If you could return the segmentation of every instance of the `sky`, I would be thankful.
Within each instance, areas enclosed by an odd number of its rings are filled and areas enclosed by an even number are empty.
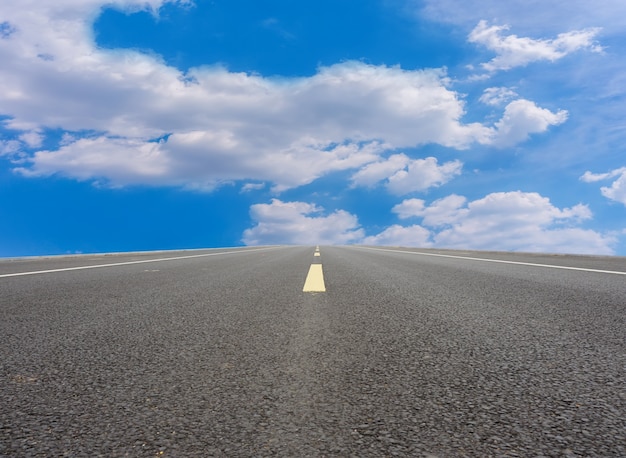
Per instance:
[[[626,256],[626,2],[575,0],[300,0],[24,0],[0,3],[0,257],[284,244],[357,244]]]

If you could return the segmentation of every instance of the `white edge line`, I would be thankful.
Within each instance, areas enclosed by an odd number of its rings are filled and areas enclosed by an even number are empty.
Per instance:
[[[449,258],[498,263],[520,265],[558,269],[590,272],[599,273],[621,275],[626,275],[626,272],[594,269],[574,267],[543,264],[522,262],[518,261],[511,261],[483,258],[479,258],[463,256],[448,255],[431,253],[416,252],[412,251],[398,250],[376,248],[364,247],[354,247],[356,248],[397,253],[403,253],[417,255]]]
[[[249,249],[240,249],[236,251],[228,251],[216,253],[209,253],[197,255],[191,255],[174,257],[143,260],[122,262],[97,265],[81,266],[48,270],[24,272],[5,274],[1,274],[0,278],[23,276],[69,271],[100,268],[137,264],[157,262],[174,260],[178,260],[194,258],[212,256],[246,253],[271,249],[275,249],[277,247],[263,247],[265,248]]]
[[[103,252],[83,253],[52,254],[41,255],[6,257],[0,257],[0,262],[5,261],[20,261],[24,260],[28,261],[32,260],[55,259],[77,258],[77,259],[93,257],[109,257],[119,255],[165,254],[175,252],[215,251],[216,250],[239,249],[248,248],[245,246],[232,246],[227,247],[207,248],[189,248],[162,250],[134,251]],[[274,247],[278,245],[265,246],[264,246],[265,247]]]

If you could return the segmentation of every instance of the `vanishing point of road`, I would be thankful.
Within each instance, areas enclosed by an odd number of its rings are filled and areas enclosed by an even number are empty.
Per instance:
[[[363,247],[287,247],[281,246],[169,252],[155,252],[0,260],[0,457],[118,456],[279,457],[626,457],[626,258],[562,256]]]

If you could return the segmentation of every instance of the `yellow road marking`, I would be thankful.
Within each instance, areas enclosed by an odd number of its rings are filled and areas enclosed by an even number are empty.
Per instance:
[[[307,275],[303,289],[303,292],[324,292],[326,291],[324,282],[322,266],[321,264],[312,264]]]
[[[320,255],[320,253],[319,252],[315,252],[314,255],[314,257],[319,257]]]

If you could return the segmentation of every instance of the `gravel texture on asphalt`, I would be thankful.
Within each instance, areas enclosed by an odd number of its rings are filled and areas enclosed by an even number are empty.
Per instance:
[[[264,251],[0,279],[0,457],[54,456],[222,456],[367,457],[396,456],[429,457],[626,457],[626,277],[383,252],[354,247],[321,247],[321,258],[313,258],[313,247],[276,247]],[[322,261],[327,293],[302,293],[309,265]],[[596,259],[563,257],[558,262],[602,266]],[[52,262],[44,259],[27,265],[35,271]],[[611,259],[615,270],[625,267],[625,259]],[[53,265],[74,265],[66,260],[53,260]],[[147,254],[123,258],[143,259]]]

